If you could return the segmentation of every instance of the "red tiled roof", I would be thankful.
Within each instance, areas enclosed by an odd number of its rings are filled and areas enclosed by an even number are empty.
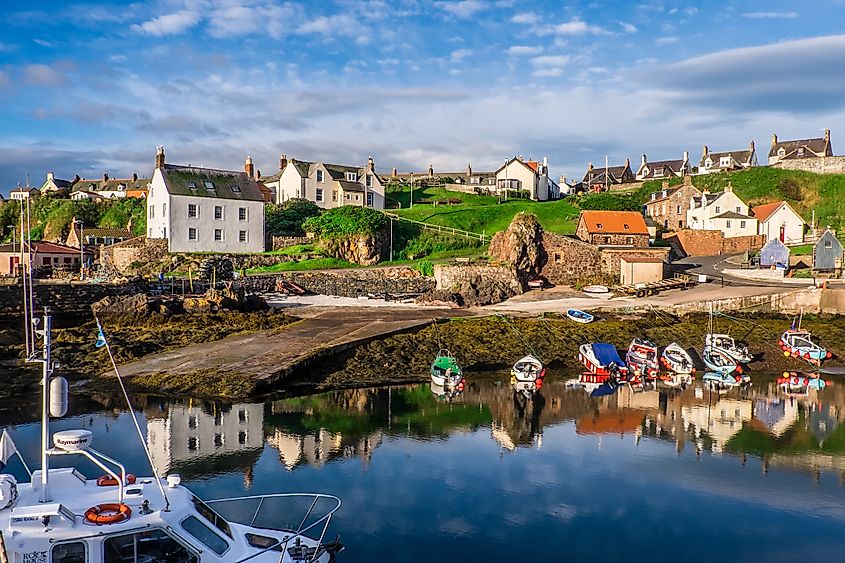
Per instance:
[[[592,234],[602,233],[609,234],[634,234],[649,235],[647,226],[641,214],[637,212],[629,211],[582,211],[579,221],[584,221],[588,232]]]
[[[538,168],[539,164],[537,161],[528,161],[524,163],[531,168],[532,168],[535,173],[538,172]]]
[[[783,201],[780,201],[772,203],[759,205],[752,208],[752,212],[753,216],[757,218],[759,222],[763,222],[767,219],[778,209],[786,202]]]

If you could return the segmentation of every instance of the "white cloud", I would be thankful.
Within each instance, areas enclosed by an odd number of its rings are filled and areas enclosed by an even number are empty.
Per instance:
[[[624,22],[620,22],[620,25],[625,33],[635,33],[638,31],[637,27],[632,24]]]
[[[50,66],[42,64],[25,65],[22,69],[22,79],[25,84],[40,86],[55,86],[67,83],[67,77]]]
[[[532,72],[532,76],[539,77],[558,77],[562,76],[563,72],[563,68],[549,68],[547,69],[538,69]]]
[[[54,42],[47,40],[39,38],[34,38],[33,42],[40,46],[47,48],[53,48],[57,46],[58,45]]]
[[[460,0],[458,1],[439,1],[434,3],[435,6],[452,15],[459,18],[468,18],[477,13],[487,8],[488,6],[480,0]]]
[[[793,11],[788,12],[755,12],[743,13],[742,17],[746,18],[759,19],[790,19],[797,18],[798,14]]]
[[[514,23],[523,24],[535,24],[539,22],[539,16],[531,12],[525,12],[514,15],[510,20]]]
[[[528,61],[535,66],[563,66],[569,63],[571,59],[569,55],[544,55],[540,56],[534,57]]]
[[[450,55],[451,61],[458,62],[472,54],[472,50],[468,49],[457,49],[459,50],[452,51]]]
[[[575,18],[570,21],[558,24],[553,24],[538,26],[536,28],[536,32],[542,35],[579,35],[592,34],[599,35],[608,34],[608,32],[599,26],[590,25],[578,18]]]
[[[537,55],[543,52],[543,46],[535,46],[515,45],[510,47],[507,51],[508,54],[512,56],[520,56]]]
[[[146,35],[157,36],[176,35],[181,33],[190,29],[199,23],[201,18],[198,12],[190,10],[183,10],[163,15],[152,19],[140,24],[135,24],[130,27],[135,31]]]
[[[678,43],[680,40],[680,38],[676,36],[666,36],[660,37],[655,39],[655,44],[658,46],[662,46],[674,44]]]
[[[698,8],[694,6],[690,6],[692,7],[687,7],[684,11],[684,13],[690,16],[694,15],[698,12]]]

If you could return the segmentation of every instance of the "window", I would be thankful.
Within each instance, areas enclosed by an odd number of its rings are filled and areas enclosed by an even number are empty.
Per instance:
[[[324,174],[322,170],[317,170],[316,173],[316,181],[320,183],[322,183],[324,180]]]
[[[223,218],[223,207],[221,206],[215,206],[214,209],[214,219],[217,220],[222,220]]]
[[[344,196],[345,199],[348,200],[350,199],[350,195],[349,193],[345,193]]]
[[[42,265],[47,266],[51,265],[51,261],[49,257],[45,257],[43,258],[42,259]]]
[[[731,159],[730,156],[722,156],[724,157],[720,157],[720,167],[729,167],[731,163]]]
[[[323,189],[317,187],[316,192],[316,196],[315,198],[317,202],[323,202]]]
[[[215,433],[213,442],[215,447],[218,448],[222,447],[224,444],[224,439],[223,434],[219,433]]]
[[[215,186],[213,182],[206,180],[208,181],[204,181],[204,185],[207,190],[215,190]]]
[[[248,420],[248,416],[246,410],[242,409],[241,408],[238,412],[238,419],[239,423],[246,423]]]
[[[655,177],[659,177],[663,176],[663,169],[655,169],[653,175]]]
[[[187,443],[187,447],[188,451],[194,452],[198,450],[199,446],[199,442],[198,437],[194,436],[192,436],[188,438]]]
[[[373,205],[374,199],[373,194],[372,192],[368,192],[366,195],[367,199],[367,206],[372,207]]]
[[[679,204],[676,208],[676,213],[680,214],[681,212],[681,207]]]
[[[84,542],[61,543],[53,546],[51,552],[51,559],[52,563],[86,563],[86,545]]]
[[[165,226],[163,229],[163,237],[166,238],[167,238],[167,229]]]
[[[150,219],[154,219],[155,215],[155,209],[154,205],[150,205],[149,208],[149,217]]]
[[[602,237],[603,241],[603,244],[610,244],[611,240],[610,236],[604,236]]]
[[[624,231],[625,230],[629,230],[629,225],[627,224],[623,224]]]
[[[196,497],[192,497],[192,501],[197,512],[218,530],[228,537],[233,539],[233,536],[228,522],[219,515],[210,507],[205,503]]]
[[[337,190],[333,190],[332,193],[332,201],[335,202],[338,200],[338,194]]]
[[[149,231],[148,236],[150,238],[152,238],[152,228],[149,228],[148,231]]]
[[[241,187],[237,184],[232,184],[230,187],[231,191],[237,193],[241,192]]]
[[[603,228],[603,224],[601,223],[597,223],[596,226],[598,229],[602,229]]]
[[[218,535],[209,527],[194,516],[189,516],[181,522],[182,528],[189,534],[198,540],[216,554],[221,555],[227,551],[229,547],[227,541]]]
[[[559,252],[555,252],[554,255],[554,261],[555,263],[560,262],[561,258],[561,254]]]
[[[729,230],[731,228],[732,224],[731,220],[727,220],[726,222],[726,226]]]
[[[217,426],[222,426],[223,419],[223,415],[222,411],[218,410],[217,410],[214,415],[214,425]]]
[[[223,240],[223,230],[221,229],[214,229],[214,241],[217,242],[222,242]]]
[[[166,216],[167,209],[167,205],[168,204],[164,203],[162,205],[162,215],[163,217]]]
[[[360,196],[359,194],[355,194],[355,201],[359,201],[360,200]]]
[[[239,207],[239,221],[246,221],[248,217],[247,212],[247,208],[243,207]]]
[[[199,563],[198,556],[162,529],[153,529],[134,533],[111,537],[104,540],[103,545],[103,563],[139,563],[151,561],[188,563]]]
[[[187,214],[188,218],[197,218],[198,216],[198,208],[197,204],[188,204],[187,209]]]
[[[716,206],[715,209],[715,213],[720,213],[720,206]]]
[[[198,429],[197,428],[198,424],[198,420],[196,415],[190,415],[188,418],[188,428],[192,430]]]
[[[626,236],[626,244],[629,245],[633,246],[634,242],[634,238],[632,236],[628,236],[627,238]]]
[[[198,239],[197,234],[197,229],[192,227],[191,226],[188,230],[188,240],[192,241],[196,241]]]
[[[197,186],[196,182],[193,181],[189,181],[187,185],[189,189],[194,190],[198,189],[197,188]]]
[[[778,149],[777,154],[780,158],[781,157],[785,156],[786,150],[782,147]]]
[[[746,228],[746,222],[745,220],[741,220],[740,223],[740,228]]]
[[[247,231],[243,230],[239,230],[239,242],[242,243],[246,243],[248,240],[247,241],[248,237]]]
[[[798,148],[797,154],[799,157],[803,157],[804,155],[804,147],[799,147],[801,148]]]
[[[738,206],[734,209],[737,211],[735,212],[740,214],[742,213],[741,208],[742,207]]]
[[[366,187],[372,187],[372,175],[367,174],[366,177]]]
[[[247,432],[245,431],[239,431],[238,436],[238,442],[241,446],[242,445],[246,444],[247,440]]]
[[[346,177],[347,181],[353,182],[357,182],[358,177],[356,172],[346,172]]]
[[[824,248],[828,249],[832,248],[832,241],[828,240],[826,240],[824,244]]]
[[[683,220],[679,220],[678,223],[678,228],[683,228]]]

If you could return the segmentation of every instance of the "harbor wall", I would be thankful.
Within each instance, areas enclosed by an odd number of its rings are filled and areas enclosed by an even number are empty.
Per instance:
[[[293,283],[311,293],[354,298],[363,296],[391,294],[393,295],[425,293],[434,289],[435,281],[433,277],[421,275],[417,270],[405,267],[366,270],[353,270],[287,272],[283,274],[252,276],[235,280],[234,287],[257,293],[275,292],[279,281]]]
[[[754,311],[771,312],[791,315],[798,314],[802,312],[810,314],[830,314],[845,315],[845,289],[821,289],[813,287],[811,288],[797,289],[776,294],[737,297],[713,301],[714,310],[719,311],[750,312]],[[697,312],[707,312],[709,308],[709,302],[697,302],[676,305],[670,309],[672,313],[680,315]]]
[[[106,284],[102,283],[92,284],[81,282],[71,282],[55,280],[36,281],[33,287],[33,294],[35,310],[43,310],[44,306],[49,306],[53,312],[67,314],[86,314],[91,312],[91,305],[107,296],[130,295],[146,292],[146,286],[142,284]],[[23,291],[21,283],[0,284],[0,316],[15,316],[23,313]]]

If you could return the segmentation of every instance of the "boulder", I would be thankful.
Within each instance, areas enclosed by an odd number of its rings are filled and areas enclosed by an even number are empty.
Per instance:
[[[147,314],[150,310],[149,300],[145,294],[141,293],[127,296],[108,296],[98,301],[91,306],[95,314],[112,314],[116,315],[129,314]]]
[[[490,258],[510,266],[521,283],[525,285],[529,280],[539,278],[540,273],[548,258],[543,246],[543,230],[535,215],[522,212],[516,215],[507,229],[496,233],[491,241],[488,254]]]
[[[191,314],[206,314],[214,312],[217,310],[217,305],[214,303],[203,297],[196,298],[190,297],[183,300],[183,307],[185,312]]]
[[[382,233],[374,235],[350,235],[321,239],[318,244],[321,251],[327,255],[359,265],[369,266],[377,264],[386,253],[386,238]]]

